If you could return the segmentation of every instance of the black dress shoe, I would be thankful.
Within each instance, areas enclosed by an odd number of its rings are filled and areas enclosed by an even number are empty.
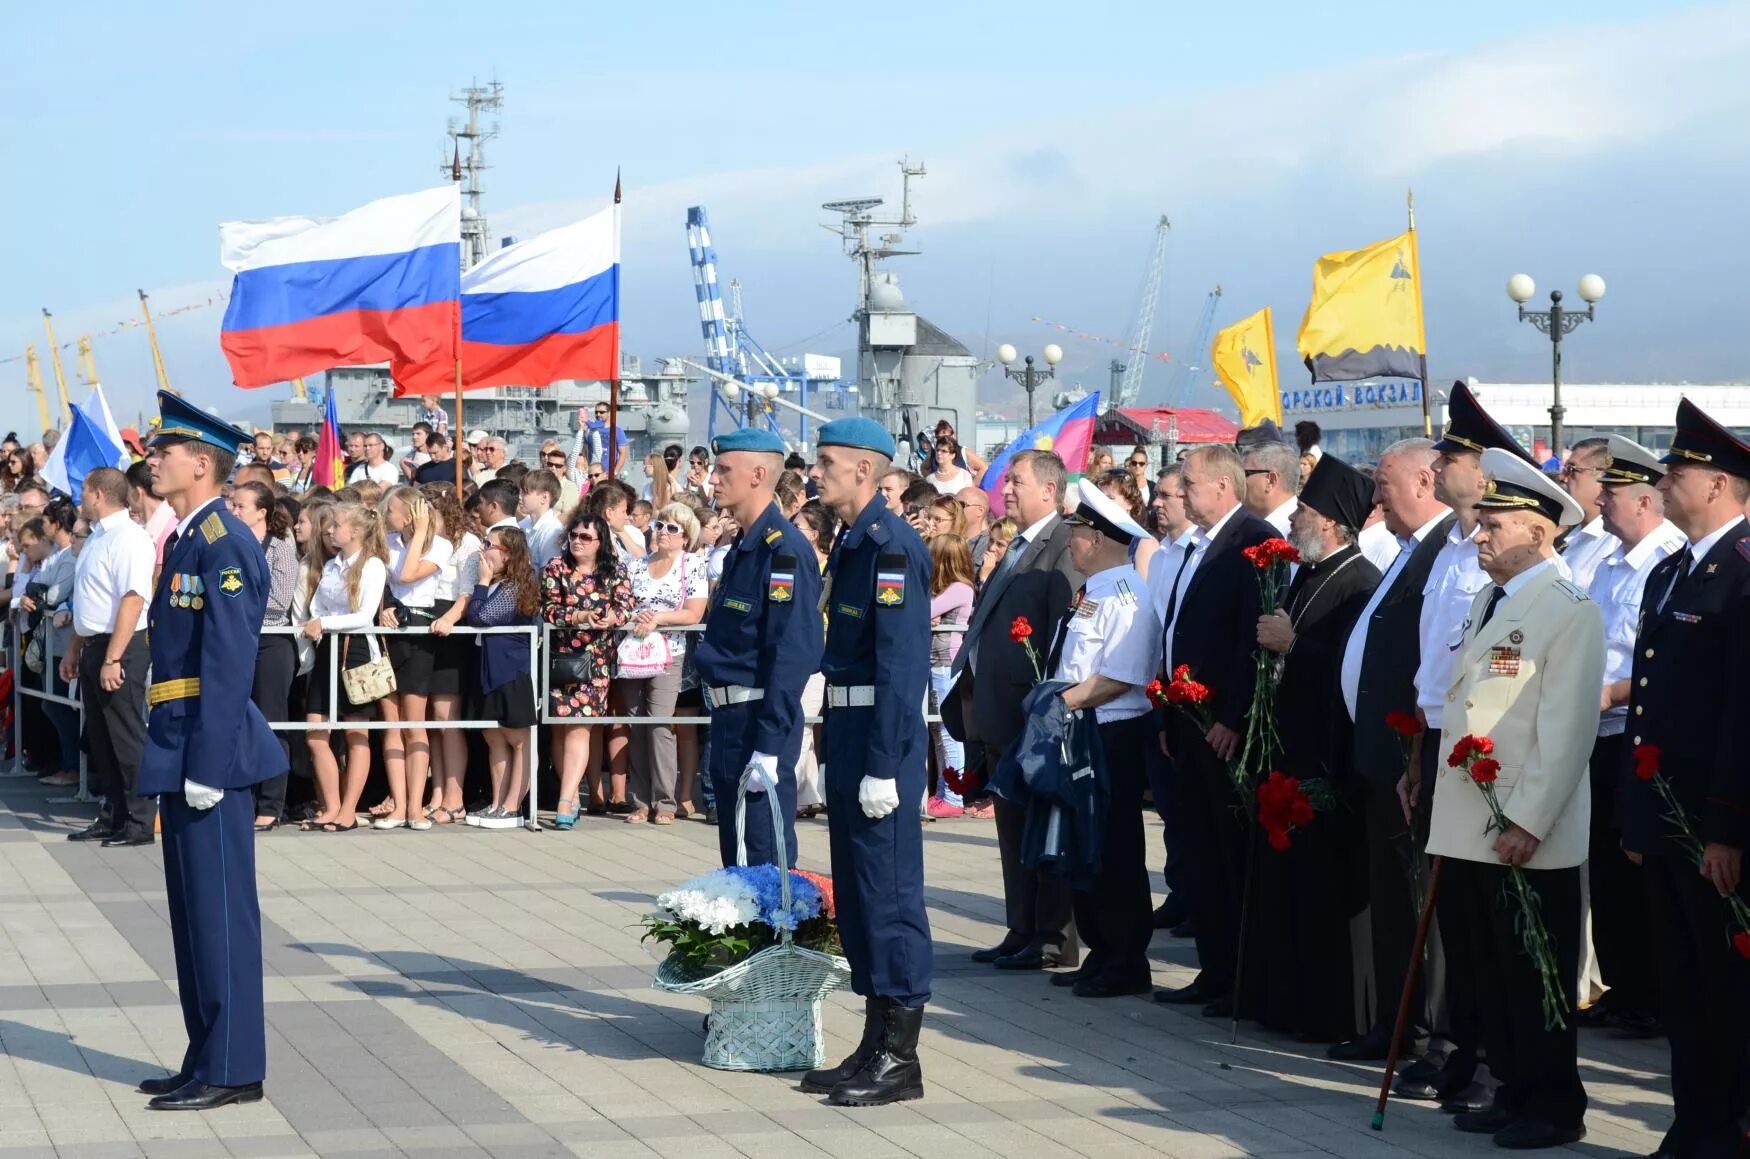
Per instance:
[[[1051,975],[1050,982],[1054,987],[1073,987],[1085,980],[1094,980],[1101,972],[1101,968],[1084,963],[1081,967],[1072,970],[1062,971]]]
[[[1178,938],[1194,938],[1197,932],[1194,919],[1188,919],[1170,929],[1171,936]]]
[[[1610,1017],[1610,1024],[1625,1035],[1635,1038],[1650,1038],[1663,1036],[1665,1032],[1663,1025],[1656,1016],[1635,1011],[1614,1012]]]
[[[263,1085],[258,1083],[234,1087],[214,1086],[192,1080],[176,1090],[154,1098],[148,1104],[148,1109],[169,1111],[176,1110],[208,1110],[235,1103],[250,1103],[263,1099]]]
[[[973,961],[982,964],[991,964],[1002,958],[1012,955],[1026,948],[1027,940],[1021,936],[1009,934],[996,946],[975,951],[970,956]]]
[[[155,1097],[175,1091],[188,1083],[191,1076],[179,1073],[162,1077],[143,1080],[136,1088],[140,1093]]]
[[[1328,1058],[1341,1061],[1382,1061],[1387,1057],[1389,1049],[1388,1035],[1383,1033],[1370,1033],[1360,1037],[1336,1044],[1328,1048],[1326,1052]]]
[[[1149,993],[1153,984],[1147,973],[1128,978],[1118,974],[1103,972],[1082,979],[1075,984],[1072,991],[1075,996],[1085,998],[1108,998]]]
[[[1184,923],[1187,919],[1186,907],[1176,895],[1171,896],[1153,911],[1152,928],[1170,930]]]
[[[1574,1023],[1578,1029],[1604,1029],[1612,1024],[1612,1012],[1607,998],[1602,998],[1586,1007],[1574,1012],[1573,1017]]]
[[[1481,1083],[1472,1082],[1457,1091],[1441,1098],[1440,1108],[1443,1112],[1454,1115],[1488,1110],[1494,1103],[1492,1090]]]
[[[1038,947],[1028,947],[1016,952],[996,959],[993,964],[998,970],[1019,971],[1032,971],[1058,967],[1061,960],[1059,952],[1055,950],[1045,950]]]
[[[104,821],[99,821],[92,824],[85,829],[67,834],[67,840],[80,842],[91,841],[104,841],[115,835],[117,831]]]
[[[1493,1141],[1496,1146],[1505,1149],[1540,1149],[1561,1146],[1584,1139],[1586,1132],[1582,1124],[1567,1129],[1536,1120],[1522,1118],[1514,1121],[1493,1134]]]
[[[144,832],[132,833],[124,832],[109,836],[101,842],[102,848],[142,846],[155,844],[155,835],[150,832]]]
[[[1466,1112],[1455,1115],[1452,1121],[1454,1127],[1461,1132],[1493,1135],[1513,1122],[1515,1117],[1510,1109],[1497,1105],[1484,1110]]]
[[[1155,992],[1154,1001],[1164,1004],[1175,1005],[1197,1005],[1211,1002],[1223,996],[1218,990],[1204,986],[1201,982],[1195,981],[1187,986],[1176,988],[1166,988]]]
[[[1431,1083],[1446,1063],[1439,1055],[1426,1054],[1398,1072],[1398,1082]]]

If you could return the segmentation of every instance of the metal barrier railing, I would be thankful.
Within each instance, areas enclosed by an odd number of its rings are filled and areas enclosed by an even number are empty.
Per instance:
[[[21,634],[15,627],[9,633],[7,654],[8,666],[13,675],[12,690],[12,713],[16,737],[15,762],[11,768],[0,772],[0,777],[19,778],[31,775],[24,768],[22,703],[27,699],[69,707],[79,714],[79,735],[84,734],[84,705],[78,694],[78,674],[68,684],[67,695],[60,695],[50,691],[60,658],[54,653],[55,629],[47,627],[41,630],[44,655],[41,689],[27,687],[28,669],[23,662]],[[78,755],[79,782],[71,797],[49,797],[49,803],[94,803],[97,799],[89,790],[89,772],[85,756],[82,750]]]

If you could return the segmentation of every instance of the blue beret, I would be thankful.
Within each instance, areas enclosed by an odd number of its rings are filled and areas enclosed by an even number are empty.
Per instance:
[[[717,437],[712,441],[711,451],[715,455],[736,451],[786,454],[789,449],[781,437],[773,431],[750,427],[743,427]]]
[[[161,424],[148,442],[155,447],[163,443],[185,440],[203,442],[234,455],[241,446],[253,441],[250,434],[170,392],[161,390],[157,393]]]
[[[871,419],[859,416],[830,421],[819,428],[816,441],[818,446],[842,446],[872,451],[890,459],[896,457],[896,447],[892,436],[878,423]]]

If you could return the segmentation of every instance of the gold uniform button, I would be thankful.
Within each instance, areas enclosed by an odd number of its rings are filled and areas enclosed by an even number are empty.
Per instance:
[[[1655,652],[1653,648],[1647,648],[1644,652],[1644,657],[1648,659],[1654,658]]]
[[[1643,714],[1644,710],[1644,706],[1637,705],[1635,708],[1635,714],[1638,716]]]
[[[1639,746],[1642,742],[1642,738],[1638,735],[1633,738],[1633,745]]]
[[[1468,710],[1474,708],[1474,702],[1470,700],[1466,700],[1464,706]]]

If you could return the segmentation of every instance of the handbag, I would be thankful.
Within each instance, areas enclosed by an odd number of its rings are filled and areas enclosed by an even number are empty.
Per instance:
[[[358,668],[347,667],[347,658],[352,637],[347,637],[342,644],[342,664],[341,681],[349,703],[356,706],[373,703],[395,692],[397,687],[393,667],[389,659],[379,651],[375,638],[367,635],[366,639],[372,659]]]
[[[593,653],[586,649],[580,652],[551,654],[549,660],[549,680],[552,687],[575,684],[591,684],[597,675]]]
[[[673,649],[665,633],[654,631],[644,636],[622,635],[616,647],[616,668],[618,677],[630,679],[648,679],[667,673],[673,659]],[[686,576],[687,556],[682,554],[680,564],[681,595],[684,603],[686,591]]]

